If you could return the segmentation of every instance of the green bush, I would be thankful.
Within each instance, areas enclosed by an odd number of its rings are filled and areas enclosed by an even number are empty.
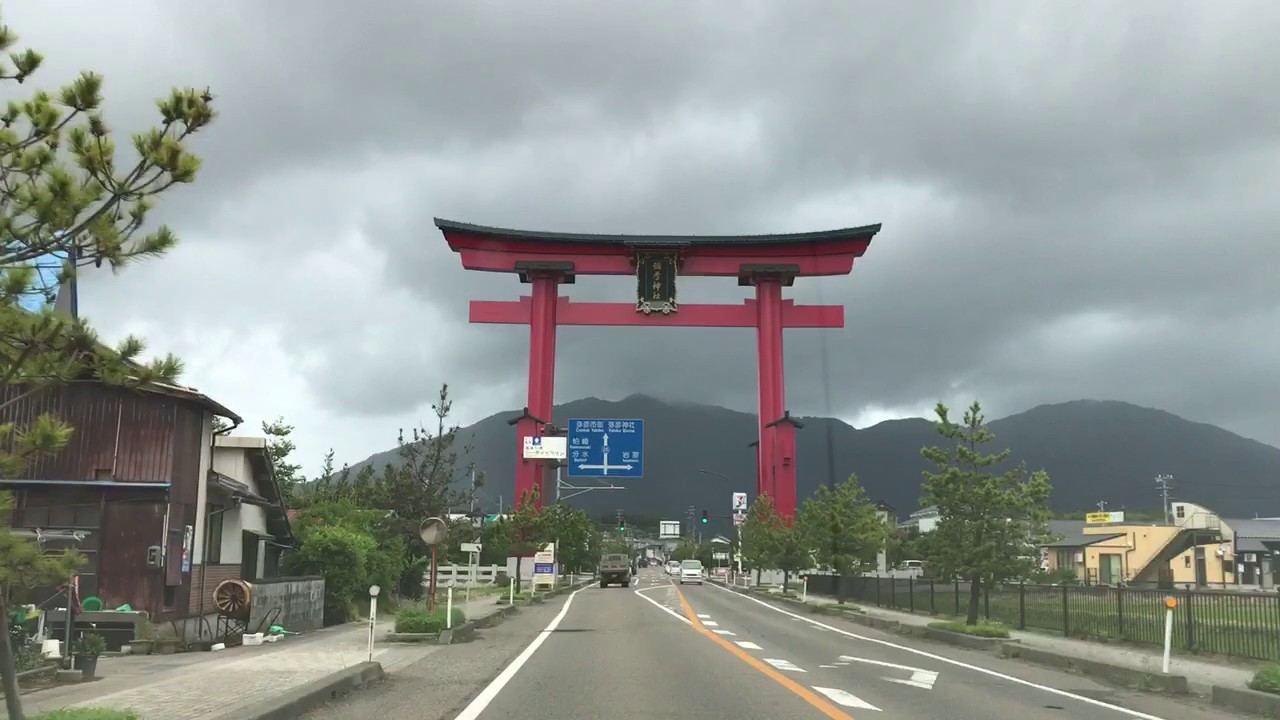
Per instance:
[[[446,628],[446,615],[444,606],[437,606],[434,612],[429,612],[425,607],[417,606],[402,608],[396,615],[395,628],[395,633],[437,633]],[[453,619],[452,623],[455,628],[465,622],[465,615],[461,609],[454,607],[452,613]]]
[[[1008,630],[1004,625],[987,621],[980,621],[975,625],[967,625],[959,620],[952,622],[934,622],[929,624],[930,628],[987,638],[1010,638]]]
[[[370,574],[370,556],[377,551],[377,542],[368,534],[340,526],[321,526],[309,527],[304,535],[301,548],[285,557],[288,573],[296,575],[321,575],[325,581],[325,624],[345,622],[357,601],[367,599]]]
[[[140,720],[140,716],[131,710],[118,710],[107,708],[62,708],[41,713],[30,717],[30,720]]]
[[[1280,694],[1280,664],[1272,663],[1260,668],[1249,683],[1250,688],[1257,691]]]

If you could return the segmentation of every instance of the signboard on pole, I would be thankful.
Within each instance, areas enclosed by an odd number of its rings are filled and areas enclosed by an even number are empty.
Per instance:
[[[555,543],[549,543],[540,550],[534,554],[534,571],[532,581],[534,586],[543,585],[554,586],[556,574],[555,559]]]
[[[736,512],[733,516],[733,523],[735,527],[739,527],[745,522],[746,518],[746,514],[742,512]]]
[[[732,504],[731,508],[734,512],[745,511],[747,510],[747,493],[736,492],[732,494]]]
[[[531,459],[564,460],[567,456],[567,438],[556,436],[532,436],[523,438],[523,458]]]
[[[1116,512],[1095,512],[1086,514],[1086,524],[1097,524],[1120,523],[1124,522],[1124,511]]]
[[[664,539],[669,538],[680,538],[680,521],[660,521],[659,526],[659,537]]]
[[[568,454],[567,475],[572,478],[596,477],[643,478],[643,447],[644,421],[639,419],[569,419],[568,424],[567,450]]]

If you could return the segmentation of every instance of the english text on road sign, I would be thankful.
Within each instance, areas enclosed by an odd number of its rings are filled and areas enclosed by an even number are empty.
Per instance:
[[[643,476],[643,447],[644,421],[637,419],[569,419],[568,424],[567,450],[568,456],[567,473],[569,477],[602,477],[639,478]]]
[[[523,458],[528,459],[540,459],[561,460],[567,457],[567,438],[556,436],[532,436],[523,438]]]
[[[555,574],[555,565],[552,563],[535,563],[534,569],[534,573],[540,575],[551,575]]]
[[[732,494],[732,504],[731,509],[734,511],[745,511],[747,508],[747,494],[745,493],[736,492]]]

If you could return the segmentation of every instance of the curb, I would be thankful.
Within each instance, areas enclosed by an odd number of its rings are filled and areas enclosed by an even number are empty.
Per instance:
[[[230,714],[227,720],[287,720],[298,717],[308,711],[371,683],[383,679],[385,675],[381,664],[377,662],[363,662],[330,674],[320,679],[285,692],[271,699],[263,706]]]
[[[1272,693],[1258,691],[1247,688],[1238,688],[1213,685],[1211,693],[1211,702],[1213,706],[1226,708],[1239,712],[1269,717],[1280,717],[1280,695]]]
[[[1030,662],[1102,678],[1112,683],[1150,692],[1177,694],[1188,694],[1190,690],[1186,676],[1155,674],[1131,668],[1025,646],[1013,643],[1006,643],[1000,647],[1000,654],[1004,657],[1017,658]]]

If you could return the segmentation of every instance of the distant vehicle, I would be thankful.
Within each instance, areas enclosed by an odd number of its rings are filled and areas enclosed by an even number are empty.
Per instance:
[[[632,570],[632,560],[627,554],[619,553],[603,555],[598,566],[601,588],[606,588],[610,583],[615,583],[628,588],[631,584]]]
[[[667,575],[674,576],[678,574],[680,567],[680,561],[672,560],[666,563],[665,570]]]
[[[679,580],[680,584],[692,583],[703,584],[703,576],[704,568],[700,561],[695,559],[682,561],[679,566]]]

